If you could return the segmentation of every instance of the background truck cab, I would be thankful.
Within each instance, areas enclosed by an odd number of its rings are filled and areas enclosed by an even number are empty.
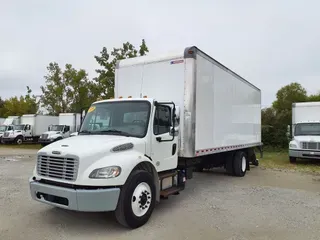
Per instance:
[[[299,103],[293,103],[292,108],[292,127],[288,126],[288,131],[291,136],[291,140],[289,144],[289,158],[292,163],[296,162],[297,158],[316,159],[320,159],[320,102],[303,102]]]
[[[48,127],[48,131],[44,132],[40,137],[39,139],[39,143],[43,146],[45,146],[53,142],[66,138],[70,137],[72,133],[76,132],[80,126],[80,114],[72,113],[60,113],[59,116],[59,124],[57,125],[51,125]]]

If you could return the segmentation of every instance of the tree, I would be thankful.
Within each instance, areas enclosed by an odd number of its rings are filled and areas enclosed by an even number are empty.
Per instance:
[[[140,46],[138,51],[130,42],[123,43],[122,48],[114,48],[111,52],[111,58],[106,47],[103,47],[102,51],[100,52],[100,56],[94,56],[99,65],[103,68],[101,69],[97,69],[96,72],[98,75],[98,77],[94,78],[95,84],[96,82],[95,88],[99,96],[103,98],[110,98],[114,97],[114,77],[115,69],[117,61],[123,59],[146,55],[149,51],[144,39],[143,38]]]
[[[291,110],[292,108],[292,103],[297,102],[304,102],[308,100],[307,93],[306,89],[301,86],[301,84],[297,83],[292,83],[290,84],[285,86],[278,90],[277,94],[276,95],[276,101],[273,102],[273,106],[275,110],[279,111],[286,110]]]
[[[0,96],[0,117],[4,117],[5,111],[4,106],[5,102]]]
[[[88,79],[88,75],[84,69],[77,70],[73,68],[71,64],[67,64],[66,69],[63,74],[63,76],[67,85],[67,97],[70,101],[70,106],[69,111],[80,113],[82,109],[89,107],[91,103],[95,101],[97,96],[94,83]]]
[[[308,96],[308,101],[312,101],[312,102],[316,101],[320,101],[320,92],[319,92],[316,94]]]
[[[42,91],[41,101],[43,105],[49,112],[49,114],[56,115],[62,112],[66,112],[68,107],[70,103],[70,99],[68,99],[66,92],[67,84],[63,76],[62,71],[57,62],[52,62],[47,66],[48,74],[44,77],[46,80],[46,85],[40,87]]]
[[[38,105],[36,101],[36,97],[33,95],[31,95],[32,91],[27,85],[27,94],[24,96],[16,97],[18,96],[12,97],[4,101],[3,108],[3,113],[4,117],[9,117],[7,116],[13,115],[20,116],[24,114],[33,114],[37,113],[38,107]]]

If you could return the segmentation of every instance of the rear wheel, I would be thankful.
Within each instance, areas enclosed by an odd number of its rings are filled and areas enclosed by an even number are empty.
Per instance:
[[[235,153],[233,161],[234,175],[240,177],[241,177],[245,176],[247,169],[247,157],[245,153],[241,151],[239,151]]]
[[[123,188],[122,188],[117,208],[115,214],[117,221],[122,225],[126,227],[133,228],[137,228],[145,224],[149,219],[154,209],[155,205],[155,186],[152,175],[148,172],[143,170],[137,170],[132,172]]]

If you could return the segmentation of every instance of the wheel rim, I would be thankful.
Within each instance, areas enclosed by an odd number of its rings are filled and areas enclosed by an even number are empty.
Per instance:
[[[151,189],[149,185],[147,183],[143,182],[136,187],[133,193],[131,200],[131,204],[133,212],[136,216],[140,217],[146,214],[150,207],[152,198]]]
[[[242,172],[245,172],[246,168],[246,159],[243,155],[242,160]]]
[[[17,141],[17,144],[21,144],[22,142],[21,138],[20,140],[19,138]]]

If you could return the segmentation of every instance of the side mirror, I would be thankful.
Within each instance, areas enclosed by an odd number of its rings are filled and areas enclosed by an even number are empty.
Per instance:
[[[175,128],[171,127],[170,128],[169,135],[172,136],[178,136],[179,132],[179,130],[176,126]]]
[[[51,131],[53,125],[52,124],[48,126],[48,131]]]
[[[291,140],[292,138],[291,130],[291,126],[289,125],[287,125],[287,130],[286,135],[288,140]]]

